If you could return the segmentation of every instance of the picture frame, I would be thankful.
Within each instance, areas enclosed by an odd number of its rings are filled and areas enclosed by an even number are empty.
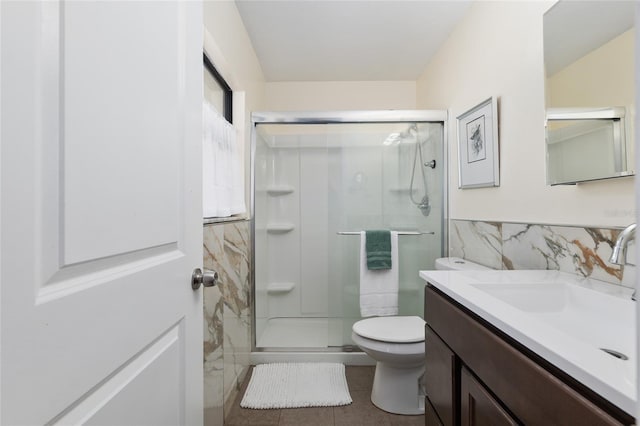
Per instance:
[[[459,188],[464,189],[469,188],[496,187],[500,185],[499,178],[499,154],[497,98],[490,97],[457,117],[458,150],[459,170]]]

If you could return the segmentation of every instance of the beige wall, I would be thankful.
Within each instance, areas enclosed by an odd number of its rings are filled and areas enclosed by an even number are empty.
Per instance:
[[[580,225],[623,226],[635,221],[634,177],[568,186],[546,187],[544,133],[544,88],[542,16],[554,1],[508,2],[477,1],[433,59],[417,83],[417,107],[421,109],[450,109],[450,218]],[[455,117],[492,95],[499,98],[500,173],[501,183],[499,188],[458,189],[456,133]]]
[[[265,84],[265,111],[317,111],[350,110],[408,109],[416,109],[416,83],[412,81],[341,81],[337,82],[270,82]]]
[[[630,106],[634,104],[634,50],[635,31],[631,29],[559,71],[547,79],[547,96],[550,106],[557,107],[592,106]]]
[[[231,86],[234,91],[244,91],[246,95],[246,105],[249,110],[262,104],[264,89],[264,78],[261,67],[238,11],[233,1],[204,0],[203,6],[204,26],[210,37],[205,36],[204,47],[216,67]]]

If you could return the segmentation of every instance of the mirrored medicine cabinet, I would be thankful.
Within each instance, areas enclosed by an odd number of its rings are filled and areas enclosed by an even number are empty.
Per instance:
[[[634,29],[635,2],[606,0],[584,1],[559,0],[543,17],[545,74],[547,185],[569,184],[634,175],[634,130],[633,125],[635,113],[634,52]]]

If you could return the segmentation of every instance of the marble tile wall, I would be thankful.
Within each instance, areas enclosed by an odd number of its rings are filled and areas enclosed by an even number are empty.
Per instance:
[[[205,268],[215,270],[219,275],[218,286],[204,289],[204,388],[205,426],[222,426],[224,417],[232,405],[241,384],[248,370],[251,347],[250,286],[250,221],[245,221],[205,225],[203,255]]]
[[[456,256],[497,269],[546,269],[559,270],[597,279],[614,284],[632,287],[635,279],[635,267],[630,265],[623,267],[609,263],[608,260],[620,230],[616,228],[581,227],[499,222],[456,220],[451,219],[450,224],[450,256]],[[631,250],[629,260],[634,258]]]

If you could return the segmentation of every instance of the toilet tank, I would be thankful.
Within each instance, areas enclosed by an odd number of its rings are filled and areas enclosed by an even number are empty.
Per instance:
[[[491,270],[492,268],[487,267],[464,259],[457,257],[446,257],[436,259],[435,264],[435,269],[438,270]]]

